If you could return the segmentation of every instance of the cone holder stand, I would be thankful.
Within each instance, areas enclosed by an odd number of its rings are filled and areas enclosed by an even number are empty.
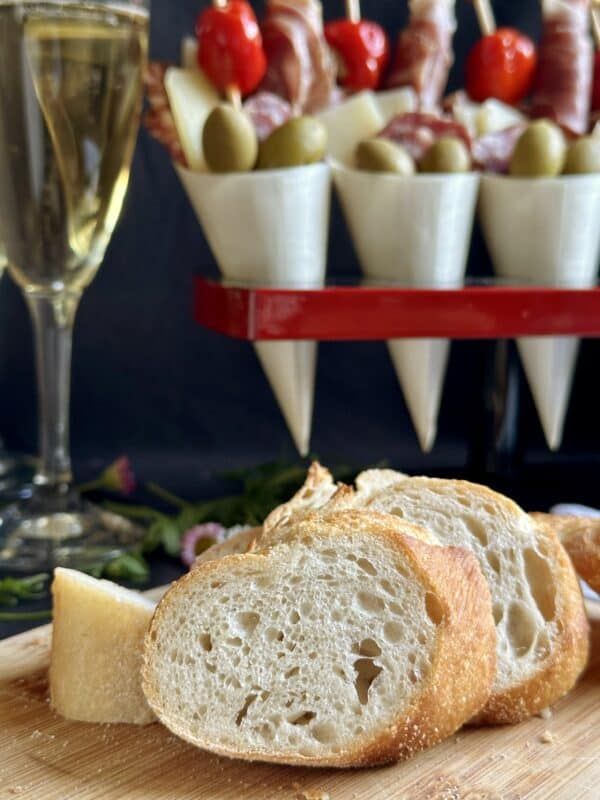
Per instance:
[[[473,433],[470,438],[468,472],[477,480],[483,476],[514,481],[520,470],[519,401],[523,381],[514,343],[509,340],[524,336],[576,336],[582,338],[600,338],[600,286],[586,289],[507,285],[492,281],[468,283],[463,287],[450,289],[426,289],[366,284],[329,285],[318,289],[243,287],[201,277],[195,280],[195,318],[199,324],[217,333],[247,341],[305,340],[334,341],[376,341],[397,338],[445,338],[459,340],[493,339],[497,341],[493,356],[487,364],[481,418],[473,421]]]
[[[577,289],[534,286],[509,286],[496,283],[473,284],[451,289],[406,288],[401,286],[361,285],[332,285],[316,289],[243,287],[199,277],[195,283],[195,316],[198,323],[211,330],[235,338],[250,341],[302,340],[337,341],[373,341],[400,338],[505,339],[527,336],[576,336],[582,338],[600,338],[600,287]]]

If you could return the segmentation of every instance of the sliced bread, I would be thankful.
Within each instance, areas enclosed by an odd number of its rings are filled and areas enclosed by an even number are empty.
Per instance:
[[[211,546],[197,557],[192,567],[193,570],[200,564],[219,559],[229,555],[237,555],[246,553],[251,547],[255,538],[261,533],[261,528],[255,527],[242,530],[235,534],[225,541]]]
[[[124,723],[147,724],[156,720],[141,690],[141,668],[144,637],[155,609],[155,603],[134,592],[105,580],[99,580],[71,569],[56,568],[52,585],[53,603],[53,628],[49,677],[51,705],[60,714],[69,719],[99,723]]]
[[[588,584],[595,591],[600,593],[600,519],[574,516],[535,513],[530,515],[535,519],[544,523],[555,531],[569,555],[577,572]]]
[[[267,550],[203,563],[175,584],[160,603],[146,638],[143,686],[148,701],[162,722],[178,736],[209,751],[236,758],[313,766],[354,767],[391,762],[410,755],[450,735],[486,703],[493,677],[495,661],[495,632],[488,589],[475,558],[465,550],[432,546],[418,540],[419,530],[405,522],[382,515],[352,512],[309,515],[296,523],[295,536]]]
[[[498,637],[497,672],[491,697],[476,722],[489,724],[517,722],[546,708],[571,689],[586,664],[589,645],[589,630],[578,581],[566,553],[551,529],[535,521],[510,500],[484,487],[466,482],[411,477],[388,486],[363,502],[360,493],[353,493],[346,487],[339,491],[326,508],[349,509],[360,507],[370,511],[383,512],[427,528],[441,544],[467,548],[475,554],[490,587]],[[272,544],[284,531],[270,532],[269,541],[261,540],[263,545]]]

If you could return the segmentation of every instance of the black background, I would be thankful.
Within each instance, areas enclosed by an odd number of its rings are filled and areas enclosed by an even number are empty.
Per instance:
[[[100,272],[83,299],[77,319],[73,361],[72,452],[81,477],[120,453],[129,453],[142,480],[155,479],[180,492],[198,496],[210,490],[205,477],[222,469],[281,457],[296,458],[294,447],[250,344],[227,339],[199,328],[191,318],[193,275],[216,274],[214,262],[164,150],[141,131],[126,207]],[[469,458],[474,443],[483,448],[484,377],[495,345],[477,342],[453,345],[440,419],[438,441],[431,455],[421,455],[384,343],[326,343],[320,349],[312,447],[324,460],[366,464],[384,459],[406,470],[468,474],[505,486],[501,473],[486,477]],[[548,453],[527,387],[521,389],[519,456],[523,467],[510,480],[512,491],[524,502],[541,506],[556,500],[598,501],[596,485],[600,439],[597,418],[598,342],[583,344],[561,453]],[[36,408],[30,323],[20,294],[6,277],[0,288],[0,429],[11,449],[34,452],[36,437]],[[190,0],[154,0],[152,7],[151,58],[178,60],[180,38],[192,32],[199,4]],[[333,214],[329,270],[332,275],[358,275],[358,266],[337,205]],[[478,36],[475,14],[469,2],[457,2],[459,27],[450,89],[461,85],[465,53]],[[538,0],[493,3],[499,23],[515,25],[537,37],[540,25]],[[377,19],[394,33],[406,19],[406,7],[397,0],[362,2],[363,16]],[[471,275],[489,275],[489,263],[476,230],[469,268]],[[326,17],[343,14],[343,2],[325,2]]]

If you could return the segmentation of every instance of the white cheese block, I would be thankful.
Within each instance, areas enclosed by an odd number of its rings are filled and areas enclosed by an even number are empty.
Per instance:
[[[372,92],[366,91],[358,94],[338,105],[321,113],[319,117],[327,129],[328,135],[328,152],[330,157],[342,163],[352,164],[354,159],[354,152],[358,144],[363,140],[376,135],[384,126],[385,122],[378,105]]]
[[[376,93],[375,98],[385,125],[394,117],[400,114],[417,111],[418,101],[416,93],[411,87],[403,87],[401,88],[382,91]]]
[[[202,71],[198,69],[184,69],[172,67],[167,70],[165,78],[165,85],[178,134],[189,166],[194,171],[201,171],[206,169],[202,146],[202,132],[206,119],[212,110],[221,100],[218,92]]]
[[[502,130],[525,121],[527,118],[517,109],[498,100],[494,99],[487,99],[479,108],[479,112],[477,116],[477,133],[481,135],[492,133]]]
[[[99,580],[70,569],[56,568],[52,587],[54,614],[50,674],[50,691],[52,707],[65,718],[96,723],[116,723],[147,724],[154,721],[154,716],[146,701],[141,688],[141,669],[144,637],[154,611],[155,604],[137,593],[105,580]]]
[[[198,55],[198,43],[196,37],[188,36],[182,38],[181,47],[181,65],[183,69],[196,70],[198,69],[197,55]]]

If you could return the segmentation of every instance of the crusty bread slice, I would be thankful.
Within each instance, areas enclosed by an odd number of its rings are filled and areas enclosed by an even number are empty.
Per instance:
[[[538,521],[542,521],[555,531],[569,555],[577,572],[588,584],[595,591],[600,593],[600,518],[594,518],[534,513],[531,516]]]
[[[308,470],[306,479],[303,485],[290,500],[274,509],[263,522],[261,535],[256,537],[256,542],[260,541],[262,533],[267,532],[272,528],[290,519],[293,515],[311,511],[325,505],[337,491],[338,487],[330,471],[321,466],[319,462],[315,461],[311,465]]]
[[[238,532],[225,541],[212,546],[199,555],[193,564],[192,569],[197,568],[200,564],[219,559],[229,555],[237,555],[246,553],[251,547],[256,536],[260,535],[261,528],[255,527]]]
[[[53,603],[53,628],[49,680],[52,707],[60,714],[69,719],[100,723],[124,723],[147,724],[156,720],[141,690],[141,668],[144,637],[155,609],[155,603],[134,592],[105,580],[99,580],[70,569],[56,568],[52,585]]]
[[[268,550],[202,564],[175,584],[160,603],[146,638],[143,687],[149,702],[163,723],[179,736],[203,748],[230,757],[300,765],[344,767],[374,765],[404,758],[450,735],[485,704],[494,674],[495,636],[489,592],[475,558],[462,549],[433,547],[418,540],[419,531],[405,522],[385,516],[352,512],[308,515],[296,523],[295,537]]]
[[[586,664],[589,645],[589,631],[579,585],[567,555],[552,530],[538,524],[512,501],[484,487],[466,482],[420,478],[409,478],[387,487],[364,503],[360,503],[360,495],[341,489],[332,502],[337,509],[363,507],[367,510],[387,513],[430,529],[441,544],[468,548],[476,555],[490,587],[498,636],[497,673],[492,694],[477,722],[489,724],[517,722],[548,707],[571,689]],[[278,534],[275,530],[270,537],[272,543]]]

